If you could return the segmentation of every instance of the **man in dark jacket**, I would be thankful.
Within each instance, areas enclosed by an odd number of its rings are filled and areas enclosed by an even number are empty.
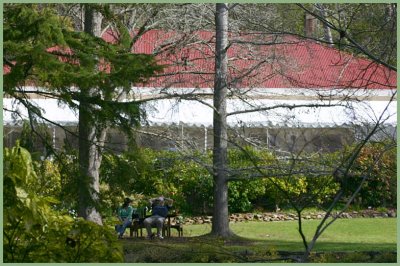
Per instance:
[[[152,207],[152,215],[144,220],[143,223],[146,228],[147,232],[147,237],[148,239],[152,238],[152,226],[156,225],[157,231],[157,238],[162,239],[164,239],[163,238],[161,234],[163,226],[169,210],[172,206],[174,200],[166,198],[162,197],[150,199],[150,203]]]

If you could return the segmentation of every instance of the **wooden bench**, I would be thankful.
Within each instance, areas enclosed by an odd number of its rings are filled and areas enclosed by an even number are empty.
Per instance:
[[[134,220],[129,228],[130,232],[130,237],[134,237],[132,236],[135,235],[135,237],[139,237],[139,230],[140,232],[140,236],[142,236],[142,230],[144,227],[144,226],[142,221]]]
[[[133,220],[132,224],[129,228],[130,232],[130,237],[139,237],[139,233],[140,233],[140,237],[143,237],[143,229],[145,229],[145,227],[143,223],[144,219],[143,217],[146,217],[146,212],[147,208],[145,207],[141,207],[139,208],[135,208],[133,213],[132,216]],[[167,218],[165,220],[162,230],[162,236],[165,237],[165,236],[170,237],[171,235],[171,228],[173,228],[178,231],[178,236],[181,237],[183,236],[183,225],[179,223],[173,224],[171,224],[171,218],[176,217],[176,213],[171,213],[173,214],[168,214]],[[152,226],[152,228],[157,228],[154,226]]]
[[[177,224],[179,223],[171,225],[168,227],[176,229],[178,233],[179,238],[180,237],[183,237],[183,225],[181,224]]]
[[[130,232],[130,237],[139,237],[139,233],[141,238],[142,236],[143,238],[143,229],[145,229],[145,227],[143,223],[143,220],[135,220],[129,228]],[[162,229],[162,236],[165,237],[165,236],[170,237],[171,235],[171,228],[177,230],[178,236],[181,237],[183,236],[183,225],[181,224],[174,224],[168,225],[168,223],[164,223],[164,225]],[[154,226],[152,226],[152,228],[157,228]]]

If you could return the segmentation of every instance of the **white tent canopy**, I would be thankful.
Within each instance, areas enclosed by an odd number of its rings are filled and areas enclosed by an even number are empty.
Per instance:
[[[358,101],[351,102],[304,100],[279,100],[263,99],[243,101],[239,99],[229,99],[227,105],[228,113],[247,110],[256,110],[263,107],[263,111],[242,113],[228,116],[228,125],[233,126],[245,125],[250,126],[306,127],[335,127],[356,124],[374,124],[379,120],[386,124],[397,125],[397,101],[390,102],[381,100],[371,101]],[[192,100],[184,100],[164,99],[145,103],[143,107],[146,111],[149,125],[170,124],[187,124],[197,126],[212,126],[213,118],[212,99],[205,99],[201,102]],[[77,124],[79,115],[64,104],[60,104],[54,99],[31,99],[30,101],[41,109],[44,117],[49,120],[62,124]],[[3,98],[3,124],[15,123],[19,119],[28,119],[28,113],[25,107],[11,99]],[[268,110],[264,109],[276,106],[294,107],[299,105],[304,107],[290,108],[275,108]],[[12,117],[13,111],[18,111],[21,116],[16,120]],[[327,105],[323,107],[314,107],[317,105]]]
[[[382,101],[358,102],[350,102],[342,103],[333,101],[329,102],[306,100],[268,100],[264,99],[245,103],[241,100],[237,99],[228,100],[227,108],[228,113],[247,110],[256,110],[271,107],[281,106],[281,108],[275,108],[266,111],[250,112],[233,115],[228,116],[228,124],[231,126],[241,125],[256,126],[280,126],[297,127],[301,126],[322,127],[332,127],[353,124],[376,123],[382,114],[382,122],[389,124],[396,124],[396,114],[397,106],[395,102],[388,105],[388,102]],[[160,100],[146,106],[149,122],[157,124],[162,123],[169,124],[173,123],[178,124],[180,123],[191,124],[198,126],[211,126],[213,121],[213,110],[203,103],[192,101]],[[207,104],[212,105],[212,100],[204,100]],[[323,107],[312,107],[323,105]],[[303,107],[294,107],[296,106],[305,106]]]

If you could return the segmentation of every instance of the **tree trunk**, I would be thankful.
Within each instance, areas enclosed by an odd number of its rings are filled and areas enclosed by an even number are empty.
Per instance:
[[[322,25],[324,30],[324,40],[330,44],[327,44],[331,47],[333,47],[333,39],[331,31],[331,28],[327,25],[323,23]],[[327,12],[325,6],[322,4],[315,4],[316,6],[319,10],[321,16],[326,20],[328,19]]]
[[[228,4],[216,4],[216,48],[215,71],[214,98],[213,130],[214,136],[213,163],[214,193],[214,202],[213,211],[212,230],[211,235],[226,237],[233,235],[229,228],[228,197],[227,156],[227,113],[226,108],[227,86],[228,60],[226,50],[228,43]]]
[[[100,214],[97,209],[99,198],[99,170],[101,162],[101,153],[100,149],[103,145],[106,133],[103,129],[97,134],[95,123],[92,119],[91,114],[89,111],[89,104],[82,100],[79,107],[79,159],[80,175],[78,181],[78,214],[85,219],[96,223],[102,225],[102,219]],[[96,12],[87,5],[85,7],[85,19],[84,30],[85,32],[99,37],[101,33],[101,23],[102,19],[101,15]],[[95,88],[81,88],[81,92],[82,96],[92,96],[94,92]]]

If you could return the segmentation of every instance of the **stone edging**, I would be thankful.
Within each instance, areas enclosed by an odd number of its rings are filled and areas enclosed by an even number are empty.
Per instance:
[[[237,222],[256,221],[263,221],[267,222],[280,221],[289,221],[298,220],[296,213],[268,212],[264,213],[236,213],[230,215],[230,222],[233,223]],[[349,219],[354,218],[392,218],[397,217],[396,209],[392,209],[385,212],[381,212],[374,210],[367,210],[359,211],[345,212],[339,215],[339,218]],[[210,224],[213,216],[197,216],[195,217],[188,217],[184,218],[183,224]],[[305,220],[314,220],[321,219],[325,216],[325,212],[310,212],[302,214],[302,218]],[[334,212],[333,215],[338,215],[338,212]]]

